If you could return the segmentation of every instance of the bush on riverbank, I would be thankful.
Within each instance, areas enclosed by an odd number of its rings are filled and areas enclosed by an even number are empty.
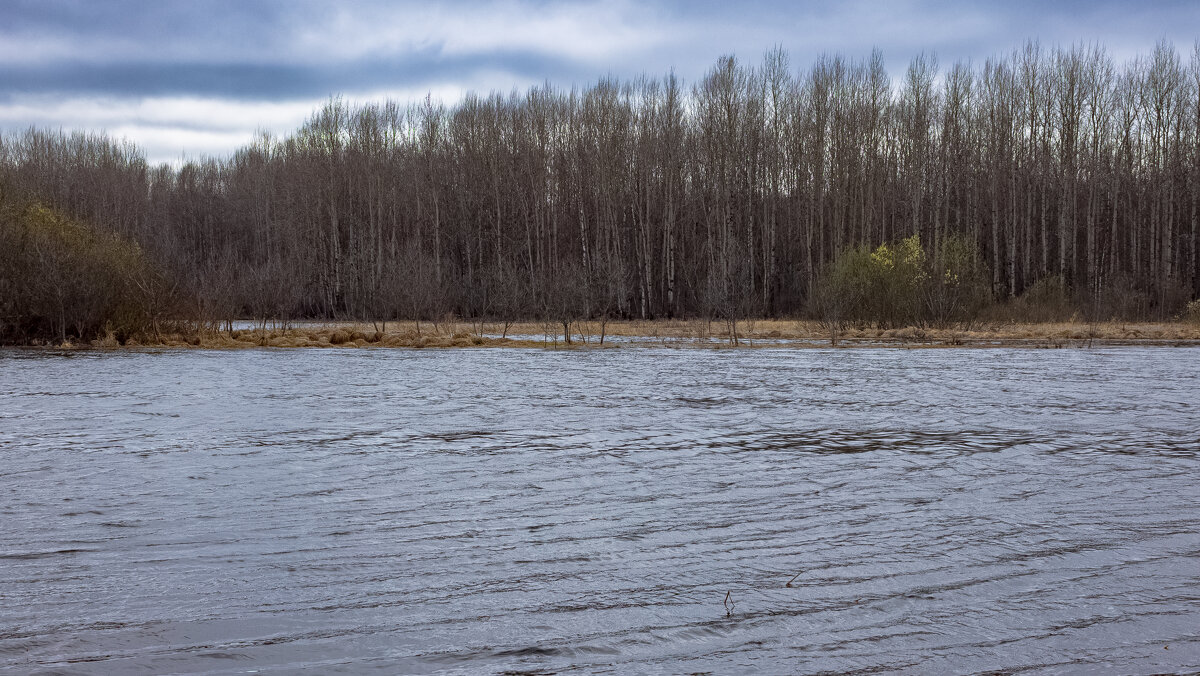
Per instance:
[[[963,237],[948,235],[930,253],[925,250],[917,234],[891,244],[882,244],[873,250],[862,245],[843,250],[824,271],[817,284],[809,310],[835,331],[843,324],[863,326],[873,325],[883,329],[934,326],[969,326],[991,302],[987,270],[973,242]]]
[[[130,337],[156,334],[159,320],[170,305],[170,284],[148,261],[139,246],[116,235],[69,218],[43,205],[0,194],[0,342],[17,343],[104,339],[123,342]]]
[[[1200,299],[1197,299],[1190,302],[1186,305],[1180,317],[1181,320],[1190,324],[1200,326]]]

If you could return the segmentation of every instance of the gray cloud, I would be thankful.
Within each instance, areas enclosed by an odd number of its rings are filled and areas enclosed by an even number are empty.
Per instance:
[[[936,51],[948,62],[960,58],[979,59],[1020,46],[1029,37],[1051,44],[1101,40],[1117,52],[1148,49],[1163,36],[1185,45],[1200,36],[1200,14],[1192,2],[1137,3],[1016,1],[1003,3],[903,0],[887,2],[664,2],[656,5],[630,2],[548,3],[536,2],[421,4],[381,2],[332,3],[213,0],[208,2],[84,1],[56,2],[17,0],[6,8],[4,25],[0,27],[0,93],[101,92],[123,95],[197,94],[234,97],[303,98],[335,91],[353,92],[462,79],[469,71],[507,71],[528,78],[586,82],[611,71],[621,76],[643,71],[661,73],[672,67],[686,77],[697,77],[718,55],[735,52],[751,60],[776,43],[790,49],[797,63],[807,63],[823,52],[861,56],[878,46],[893,63],[903,63],[920,51]]]
[[[427,49],[391,58],[375,58],[315,65],[279,63],[189,63],[119,62],[111,63],[77,62],[19,65],[0,71],[0,97],[10,98],[24,94],[108,95],[140,97],[161,96],[208,96],[258,100],[299,99],[349,92],[375,91],[396,87],[435,86],[442,82],[461,80],[482,69],[516,74],[521,79],[569,79],[573,74],[570,62],[548,62],[538,54],[499,51],[487,56],[444,56]]]
[[[1051,2],[1028,0],[996,3],[937,0],[817,2],[761,1],[732,3],[709,0],[550,2],[535,1],[428,3],[218,0],[183,2],[9,0],[0,31],[0,127],[11,130],[33,124],[81,128],[99,123],[146,145],[153,159],[178,158],[180,149],[203,142],[205,152],[227,152],[260,127],[284,133],[295,123],[297,109],[311,108],[333,93],[359,99],[383,95],[418,97],[427,90],[451,96],[467,89],[500,91],[548,80],[561,86],[584,85],[606,75],[662,74],[673,68],[684,80],[695,81],[723,54],[733,53],[753,64],[767,48],[780,44],[791,52],[793,67],[803,69],[824,52],[860,59],[878,46],[895,76],[918,51],[936,52],[943,66],[959,59],[979,60],[1017,48],[1030,37],[1051,45],[1099,41],[1120,60],[1150,50],[1159,38],[1171,39],[1186,54],[1200,33],[1200,15],[1192,1],[1144,2]],[[210,121],[213,109],[224,111],[218,125]],[[174,125],[180,142],[173,147],[169,131]],[[127,119],[116,118],[113,111],[130,111]]]

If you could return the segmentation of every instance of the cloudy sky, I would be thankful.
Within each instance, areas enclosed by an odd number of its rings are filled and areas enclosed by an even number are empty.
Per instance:
[[[826,52],[859,59],[878,46],[896,76],[912,56],[923,50],[935,52],[942,64],[1008,52],[1030,37],[1049,45],[1099,41],[1119,60],[1150,51],[1158,39],[1169,39],[1187,57],[1200,33],[1200,5],[1194,0],[1061,2],[1034,0],[991,2],[912,0],[825,2],[738,2],[622,0],[595,2],[423,2],[268,0],[4,0],[0,28],[0,130],[15,131],[32,126],[104,130],[140,143],[152,162],[229,153],[261,129],[283,134],[295,128],[330,94],[354,101],[422,98],[428,93],[450,103],[466,91],[506,91],[548,81],[560,86],[585,85],[604,75],[662,74],[672,68],[687,81],[695,81],[723,53],[754,62],[773,44],[787,48],[797,69]]]

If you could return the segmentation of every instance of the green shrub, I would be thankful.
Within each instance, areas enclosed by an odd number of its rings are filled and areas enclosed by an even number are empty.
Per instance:
[[[929,273],[926,279],[924,312],[926,320],[937,326],[958,325],[969,326],[993,301],[987,268],[974,242],[965,236],[949,235],[944,237],[927,266]]]
[[[0,198],[0,292],[0,340],[11,343],[38,340],[99,339],[111,331],[119,341],[153,331],[160,313],[166,310],[167,285],[148,262],[139,246],[110,233],[73,220],[39,204]]]
[[[1191,324],[1200,325],[1200,298],[1189,302],[1184,308],[1180,316],[1181,320]]]
[[[884,329],[930,324],[970,323],[991,300],[987,271],[973,242],[964,237],[947,236],[931,257],[927,254],[917,234],[890,245],[885,243],[872,250],[864,246],[852,247],[842,251],[825,269],[811,295],[810,310],[827,325],[846,323],[876,326]]]

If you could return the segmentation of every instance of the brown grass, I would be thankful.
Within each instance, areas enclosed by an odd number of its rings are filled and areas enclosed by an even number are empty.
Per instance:
[[[158,339],[143,338],[126,340],[124,347],[199,347],[208,349],[329,347],[342,348],[453,348],[476,347],[568,348],[558,331],[561,326],[537,322],[512,323],[507,333],[520,338],[499,338],[502,326],[443,321],[437,325],[422,323],[420,334],[410,322],[389,322],[386,334],[362,324],[340,323],[294,329],[219,331],[162,334]],[[1051,323],[992,323],[968,329],[915,327],[884,329],[869,327],[848,327],[839,334],[840,347],[870,346],[927,347],[963,346],[1070,347],[1092,345],[1200,345],[1200,325],[1187,322],[1139,323],[1111,322],[1103,323],[1059,322]],[[612,321],[604,328],[607,336],[618,340],[605,342],[604,348],[630,344],[648,346],[673,346],[728,347],[725,323],[670,319],[646,321]],[[829,332],[814,321],[770,319],[739,323],[739,337],[743,348],[829,346]],[[599,323],[580,322],[574,329],[571,349],[594,349],[599,347]],[[117,348],[117,342],[110,337],[90,343],[94,348]]]

